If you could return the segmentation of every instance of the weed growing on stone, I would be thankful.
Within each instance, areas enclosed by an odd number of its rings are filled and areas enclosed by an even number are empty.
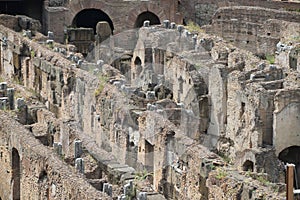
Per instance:
[[[99,76],[99,85],[97,89],[96,89],[94,93],[95,97],[98,97],[102,92],[104,88],[107,81],[108,81],[108,77],[104,76]]]
[[[203,33],[204,31],[205,30],[201,29],[201,27],[197,24],[192,21],[188,21],[188,23],[186,27],[187,30],[192,33]]]
[[[268,54],[266,55],[266,59],[270,64],[274,64],[275,62],[275,55]]]
[[[224,169],[220,168],[217,168],[217,173],[216,177],[217,179],[221,179],[225,178],[228,174],[227,173]]]

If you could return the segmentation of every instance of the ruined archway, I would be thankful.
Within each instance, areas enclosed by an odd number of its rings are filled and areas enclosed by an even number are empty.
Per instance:
[[[254,163],[252,161],[248,160],[246,160],[243,165],[243,171],[249,171],[253,172],[254,170]]]
[[[12,149],[12,183],[12,192],[13,200],[20,200],[20,193],[21,195],[20,188],[21,190],[20,183],[20,157],[17,149],[13,148]]]
[[[96,27],[97,23],[101,21],[105,21],[108,22],[112,32],[113,34],[114,27],[113,23],[111,19],[106,13],[99,9],[83,9],[85,10],[81,10],[74,18],[72,24],[72,26],[76,27],[93,28],[95,34],[96,32]]]
[[[295,165],[295,169],[296,171],[295,176],[297,177],[297,181],[294,182],[299,183],[300,179],[300,146],[291,146],[285,149],[280,152],[278,158],[286,164],[287,163],[293,164]],[[298,187],[300,187],[299,184]],[[297,187],[296,184],[295,186]]]
[[[160,24],[160,20],[158,16],[153,13],[149,11],[145,11],[147,12],[144,12],[138,15],[138,16],[135,23],[134,27],[137,28],[141,27],[143,26],[143,22],[147,20],[151,21],[150,22],[150,25],[155,25]]]

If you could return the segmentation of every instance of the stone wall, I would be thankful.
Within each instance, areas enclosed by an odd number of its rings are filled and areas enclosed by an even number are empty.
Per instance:
[[[248,7],[236,7],[227,7],[221,8],[216,12],[214,14],[211,26],[206,27],[207,32],[218,35],[222,37],[226,40],[233,43],[237,47],[248,50],[258,55],[273,55],[276,49],[276,45],[279,41],[281,36],[280,31],[279,25],[270,19],[274,19],[281,20],[291,22],[299,22],[300,15],[298,13],[267,9],[268,8]]]
[[[64,198],[69,199],[73,198],[80,199],[88,199],[92,198],[99,199],[106,199],[105,195],[94,188],[85,180],[80,177],[74,170],[65,165],[59,156],[55,155],[53,151],[43,145],[37,140],[33,136],[29,131],[25,130],[23,126],[14,121],[8,114],[1,112],[1,117],[2,121],[0,129],[1,137],[1,176],[3,179],[0,184],[0,197],[3,199],[11,199],[12,197],[17,198],[18,194],[13,188],[18,184],[19,184],[20,199],[41,199],[45,198],[50,199],[59,199]],[[19,157],[19,166],[13,166],[17,164],[16,159],[13,158],[17,156]],[[15,174],[18,170],[20,174]]]
[[[141,1],[109,1],[111,2],[87,0],[89,1],[81,1],[79,4],[78,1],[69,1],[65,3],[63,7],[56,7],[55,4],[51,5],[45,5],[45,20],[45,32],[49,31],[53,31],[55,34],[55,39],[58,41],[63,41],[63,31],[65,27],[71,26],[75,17],[80,11],[91,8],[98,9],[108,15],[112,22],[114,27],[114,33],[118,33],[125,30],[133,29],[136,21],[139,15],[144,12],[148,11],[154,14],[159,18],[161,22],[166,19],[179,23],[182,21],[182,16],[178,11],[178,7],[177,2],[173,1],[149,1],[145,2]],[[54,23],[51,22],[56,18],[61,18]]]
[[[232,1],[224,0],[221,1],[217,0],[189,0],[181,0],[179,6],[180,12],[183,14],[184,20],[186,23],[191,20],[191,21],[195,22],[200,25],[207,25],[212,23],[214,13],[220,8],[224,7],[239,6],[247,6],[267,8],[278,10],[287,11],[296,11],[299,9],[300,5],[298,2],[284,1],[279,1],[257,0],[250,1],[242,0],[230,0]],[[286,20],[289,21],[291,20]]]

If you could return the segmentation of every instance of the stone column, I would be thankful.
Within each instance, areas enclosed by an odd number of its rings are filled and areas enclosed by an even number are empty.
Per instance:
[[[16,89],[12,88],[8,88],[7,90],[7,94],[9,105],[10,110],[14,110],[15,106],[14,105],[14,90]]]
[[[77,158],[75,161],[75,167],[80,173],[84,173],[84,160],[81,158]]]
[[[81,157],[82,153],[82,141],[78,140],[75,140],[74,143],[74,158],[76,159]]]
[[[7,95],[7,83],[5,82],[1,82],[0,85],[0,97],[6,97]]]
[[[54,142],[53,145],[55,151],[60,157],[62,154],[62,145],[63,144]]]

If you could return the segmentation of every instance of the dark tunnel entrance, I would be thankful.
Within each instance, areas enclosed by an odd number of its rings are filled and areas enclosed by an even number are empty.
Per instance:
[[[108,22],[113,33],[114,28],[113,23],[109,16],[104,12],[100,10],[96,9],[84,9],[77,14],[73,20],[72,25],[75,27],[80,28],[78,27],[89,28],[93,28],[95,35],[96,33],[96,27],[97,23],[101,21],[105,21]]]
[[[144,21],[148,20],[150,21],[150,25],[155,25],[160,24],[160,20],[158,16],[151,12],[147,11],[145,12],[144,12],[138,15],[137,20],[136,18],[135,26],[133,27],[138,28],[139,28],[143,26]]]
[[[300,152],[300,146],[292,146],[290,147],[289,147],[280,152],[278,158],[286,164],[288,163],[290,164],[294,164],[295,166],[295,176],[296,180],[294,182],[294,187],[298,189],[300,188]]]
[[[18,15],[25,15],[38,20],[42,23],[43,4],[43,0],[20,0],[8,1],[4,1],[0,0],[0,12],[1,14]]]

